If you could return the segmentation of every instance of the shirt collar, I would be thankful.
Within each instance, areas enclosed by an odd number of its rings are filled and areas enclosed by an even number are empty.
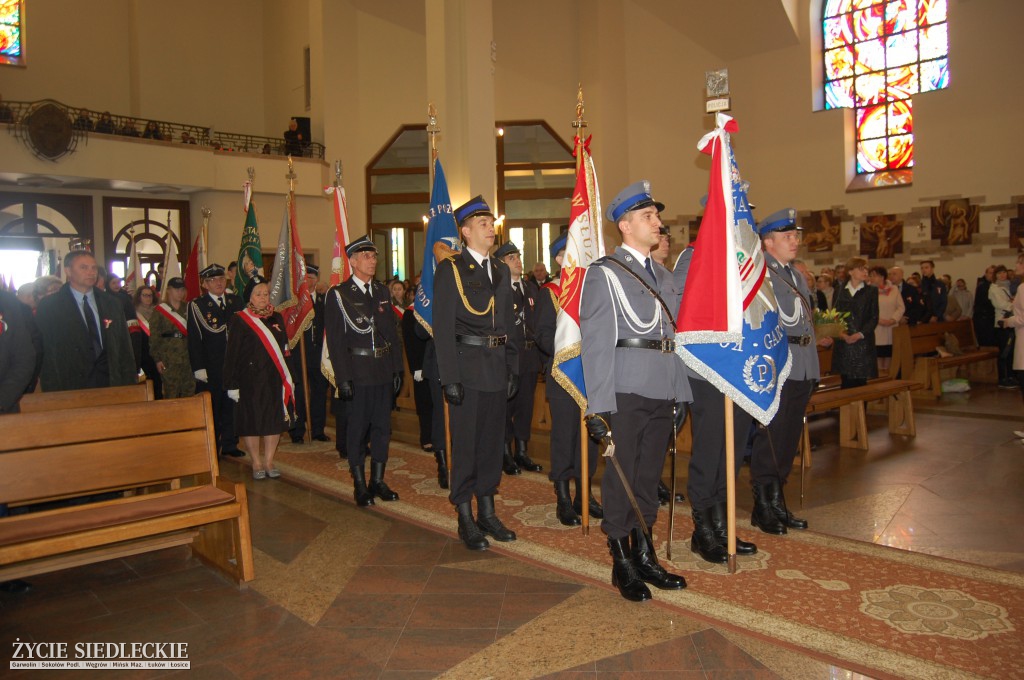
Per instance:
[[[857,293],[861,289],[865,286],[865,283],[863,282],[855,288],[853,284],[852,279],[846,283],[846,289],[853,295]]]
[[[482,268],[484,265],[484,261],[488,259],[488,255],[484,254],[482,255],[467,246],[465,249]]]
[[[646,267],[646,263],[650,255],[645,256],[635,249],[623,243],[621,247],[629,253],[639,261],[641,267]]]
[[[79,306],[81,306],[83,299],[88,298],[90,299],[90,305],[95,307],[94,301],[93,288],[84,293],[77,290],[69,286],[69,288],[74,296],[76,301]]]
[[[352,277],[357,283],[360,288],[364,290],[369,283],[369,281],[364,281],[359,277],[353,273]]]

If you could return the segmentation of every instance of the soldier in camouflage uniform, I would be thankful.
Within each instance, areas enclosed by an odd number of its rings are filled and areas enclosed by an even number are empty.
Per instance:
[[[161,375],[164,399],[179,398],[195,395],[195,380],[191,367],[188,348],[185,294],[185,284],[179,276],[168,280],[166,300],[156,308],[150,318],[150,353]]]

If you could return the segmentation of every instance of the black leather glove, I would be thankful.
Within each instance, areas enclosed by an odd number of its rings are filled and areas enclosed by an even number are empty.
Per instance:
[[[342,381],[338,386],[338,397],[343,401],[352,401],[354,394],[354,389],[353,382],[349,380],[350,381]]]
[[[401,391],[404,383],[404,374],[401,372],[395,372],[393,375],[393,394],[396,399]]]
[[[610,441],[610,419],[611,415],[608,411],[603,413],[591,414],[586,417],[586,424],[589,435],[595,442]]]
[[[464,389],[462,383],[451,383],[443,386],[443,390],[445,399],[450,405],[457,406],[463,402],[464,396]]]
[[[519,387],[519,375],[511,371],[508,373],[507,384],[507,399],[510,400],[516,397]]]
[[[674,424],[674,433],[677,438],[684,425],[688,415],[688,407],[686,403],[678,403],[675,405]]]

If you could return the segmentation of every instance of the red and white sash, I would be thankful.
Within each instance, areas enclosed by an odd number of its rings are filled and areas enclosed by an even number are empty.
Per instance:
[[[392,308],[397,317],[398,320],[401,320],[403,318],[404,310],[400,307],[392,303]]]
[[[154,310],[159,313],[171,323],[181,332],[183,336],[187,337],[187,323],[184,317],[173,310],[167,302],[162,302]],[[149,335],[148,321],[144,329]]]
[[[247,308],[238,313],[242,319],[255,333],[260,340],[276,367],[282,382],[282,400],[285,418],[290,420],[288,408],[289,403],[294,404],[294,384],[288,368],[286,364],[284,355],[276,339],[269,328],[255,315]]]
[[[148,336],[151,334],[150,327],[150,323],[148,319],[146,319],[140,315],[137,320],[139,328]]]

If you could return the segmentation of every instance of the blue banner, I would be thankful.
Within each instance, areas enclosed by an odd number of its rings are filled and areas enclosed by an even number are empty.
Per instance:
[[[431,195],[421,277],[415,299],[414,310],[417,319],[433,336],[432,319],[434,284],[434,274],[438,263],[461,250],[460,238],[455,220],[444,173],[439,159],[434,160],[434,177]]]

